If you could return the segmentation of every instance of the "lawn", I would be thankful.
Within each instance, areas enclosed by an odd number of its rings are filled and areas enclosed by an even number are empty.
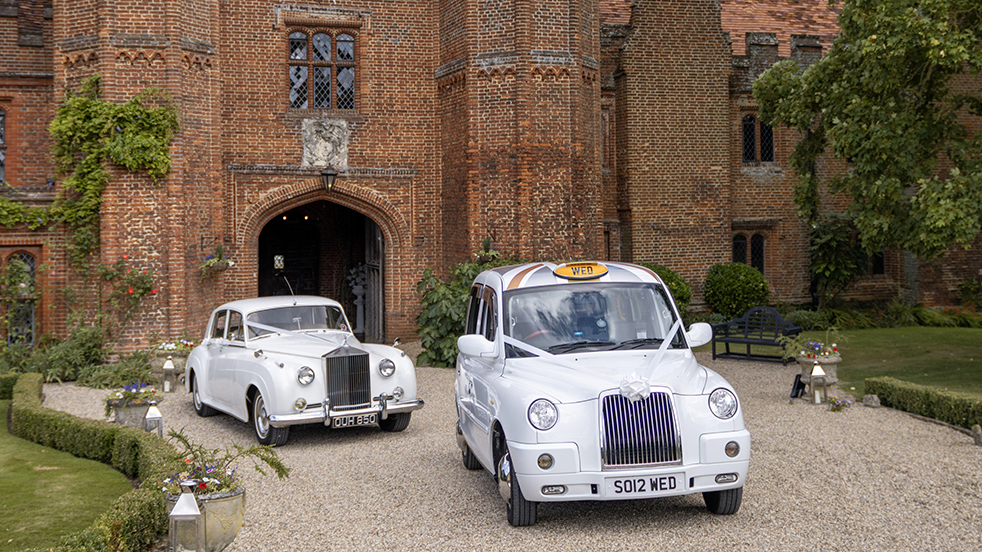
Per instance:
[[[845,339],[838,345],[844,359],[837,369],[841,387],[860,399],[864,393],[863,380],[868,377],[889,376],[904,381],[982,396],[982,329],[926,327],[908,327],[904,328],[876,329],[841,332]],[[808,332],[820,339],[824,339],[824,332]]]
[[[47,548],[56,545],[64,535],[89,527],[120,496],[133,489],[131,482],[121,473],[102,463],[83,459],[15,437],[8,433],[6,423],[10,401],[0,401],[0,502],[0,552],[20,551],[26,548]]]

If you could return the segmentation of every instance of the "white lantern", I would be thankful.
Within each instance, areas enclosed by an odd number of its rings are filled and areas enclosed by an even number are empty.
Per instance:
[[[182,492],[177,502],[169,515],[169,552],[177,552],[181,550],[188,550],[205,551],[205,525],[195,497],[192,490],[197,482],[190,480],[181,482]],[[189,547],[193,544],[193,548]]]
[[[811,388],[814,404],[822,404],[828,401],[828,391],[826,374],[817,361],[816,360],[811,375]]]
[[[175,374],[175,366],[170,355],[168,355],[167,358],[162,367],[164,376],[164,392],[174,392],[176,387]]]
[[[145,416],[145,429],[149,432],[156,431],[159,437],[163,437],[162,415],[161,413],[155,404],[151,404]]]

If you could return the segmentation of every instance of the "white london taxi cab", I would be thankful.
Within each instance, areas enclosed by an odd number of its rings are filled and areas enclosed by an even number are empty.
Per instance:
[[[694,323],[686,332],[669,289],[654,272],[636,265],[610,262],[540,263],[495,268],[479,274],[471,287],[465,334],[459,338],[455,395],[458,416],[457,439],[467,469],[483,468],[495,475],[507,507],[508,522],[518,527],[535,524],[538,502],[643,499],[701,493],[710,512],[733,515],[740,507],[750,459],[750,434],[745,428],[741,406],[732,387],[720,375],[699,364],[690,349],[710,341],[713,329],[706,323]]]

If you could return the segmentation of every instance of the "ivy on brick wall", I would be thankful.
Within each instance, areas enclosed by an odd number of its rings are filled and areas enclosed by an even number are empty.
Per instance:
[[[83,81],[78,92],[67,91],[49,128],[54,141],[54,156],[59,173],[65,175],[62,192],[49,209],[30,207],[11,199],[0,197],[0,225],[11,227],[22,223],[34,230],[53,222],[65,222],[72,232],[68,245],[70,258],[75,266],[81,266],[98,245],[98,223],[102,194],[109,179],[104,163],[108,161],[132,171],[142,171],[155,180],[167,176],[171,167],[168,145],[179,126],[178,113],[166,91],[149,87],[125,103],[118,104],[100,99],[100,76],[96,74]]]

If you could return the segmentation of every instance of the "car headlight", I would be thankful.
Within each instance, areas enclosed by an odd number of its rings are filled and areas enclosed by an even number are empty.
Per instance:
[[[715,390],[710,394],[709,401],[709,405],[710,409],[715,416],[721,419],[727,419],[731,418],[736,414],[738,404],[736,396],[728,389],[720,388]]]
[[[540,430],[547,430],[552,428],[558,420],[558,412],[555,405],[547,399],[538,399],[531,404],[528,411],[528,418],[533,427]]]
[[[303,366],[298,370],[297,375],[297,379],[300,384],[306,386],[313,382],[315,378],[315,374],[312,368],[307,366]]]
[[[396,369],[396,365],[391,359],[385,358],[379,362],[378,369],[380,374],[384,377],[389,377],[393,375]]]

